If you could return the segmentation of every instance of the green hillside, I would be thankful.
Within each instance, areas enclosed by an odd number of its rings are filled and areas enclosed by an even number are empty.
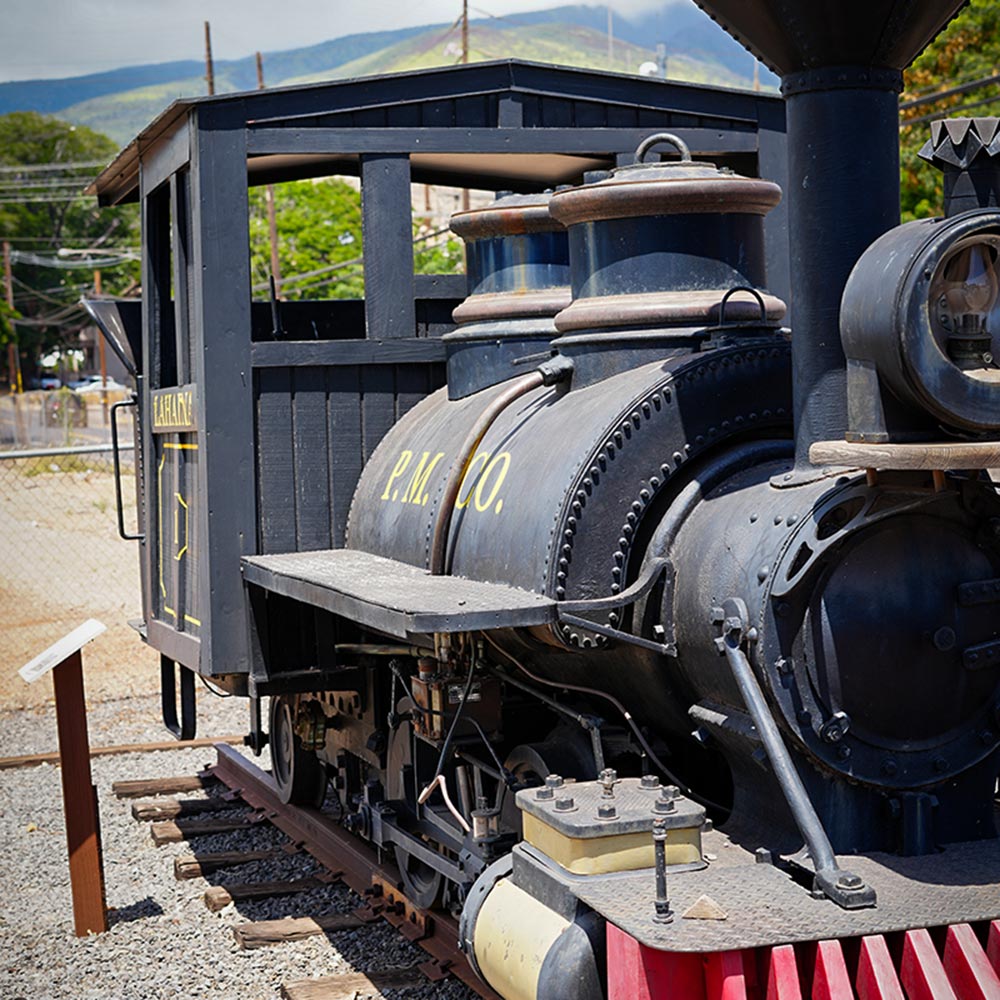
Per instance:
[[[608,66],[606,36],[595,28],[567,23],[547,23],[507,26],[499,23],[471,23],[469,35],[470,61],[516,58],[561,65],[636,73],[643,62],[656,60],[654,51],[616,38],[613,47],[613,64]],[[204,79],[191,77],[92,98],[68,107],[59,113],[61,118],[102,132],[123,146],[175,99],[204,95]],[[275,86],[340,79],[455,64],[459,58],[459,29],[443,30],[438,26],[368,54],[318,72],[268,81]],[[748,86],[750,81],[718,63],[682,55],[670,54],[667,70],[671,79],[728,86]],[[224,69],[216,74],[217,93],[237,91],[245,81]]]
[[[636,73],[643,62],[655,60],[655,51],[620,40],[614,41],[612,65],[607,62],[607,37],[593,28],[563,23],[549,23],[507,27],[472,24],[469,33],[469,62],[514,58],[561,65]],[[327,71],[289,79],[283,83],[301,83],[395,72],[455,64],[459,59],[459,32],[457,28],[450,31],[431,30]],[[672,55],[669,61],[669,74],[672,79],[732,86],[747,85],[749,81],[722,67],[692,58]]]

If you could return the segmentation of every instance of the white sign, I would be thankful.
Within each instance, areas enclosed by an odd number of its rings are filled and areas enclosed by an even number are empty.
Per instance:
[[[90,619],[65,636],[18,670],[20,675],[28,683],[35,682],[60,663],[106,630],[106,626],[95,619]]]

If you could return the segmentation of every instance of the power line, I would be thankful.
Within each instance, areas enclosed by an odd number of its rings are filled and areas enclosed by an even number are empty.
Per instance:
[[[987,77],[982,77],[961,85],[952,87],[936,93],[906,101],[899,105],[900,110],[905,110],[935,103],[952,96],[963,94],[991,84],[1000,83],[1000,74],[994,74]]]
[[[1000,94],[992,97],[951,107],[919,117],[900,122],[900,128],[906,128],[940,119],[944,115],[950,115],[975,108],[1000,102]]]

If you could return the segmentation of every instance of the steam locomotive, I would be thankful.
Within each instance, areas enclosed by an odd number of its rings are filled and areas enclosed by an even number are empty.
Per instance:
[[[444,339],[448,380],[389,427],[359,475],[342,548],[243,555],[240,570],[252,619],[249,679],[203,659],[197,669],[252,701],[254,746],[270,743],[274,778],[285,800],[318,806],[334,794],[350,830],[395,854],[409,899],[461,913],[462,943],[478,973],[503,997],[704,996],[715,958],[799,942],[861,937],[1000,918],[995,800],[1000,759],[1000,498],[988,470],[1000,466],[1000,399],[993,337],[1000,314],[1000,183],[996,119],[936,123],[924,154],[945,170],[944,216],[899,226],[897,104],[902,69],[963,4],[957,1],[786,4],[705,0],[701,5],[782,76],[789,131],[788,207],[794,323],[785,329],[786,304],[768,290],[763,220],[783,198],[778,185],[693,156],[679,135],[659,131],[641,142],[632,161],[543,193],[501,192],[489,206],[456,214],[451,228],[466,241],[469,291]],[[172,410],[163,426],[176,433],[214,430],[185,424]],[[165,486],[180,490],[193,465]]]

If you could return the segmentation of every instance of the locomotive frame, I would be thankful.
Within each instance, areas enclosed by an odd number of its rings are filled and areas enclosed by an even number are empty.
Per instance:
[[[413,274],[410,181],[528,191],[579,180],[584,172],[632,162],[635,148],[650,132],[669,127],[699,153],[746,174],[785,179],[784,104],[770,95],[507,61],[176,102],[126,147],[91,187],[102,205],[140,201],[143,224],[142,326],[126,311],[126,333],[139,375],[138,406],[143,617],[139,629],[162,658],[165,719],[178,735],[194,734],[193,671],[242,694],[260,695],[308,689],[317,676],[271,676],[252,612],[254,601],[238,570],[241,557],[342,546],[348,506],[363,464],[392,423],[443,381],[443,334],[452,329],[451,311],[465,295],[465,277]],[[281,303],[284,337],[273,339],[273,316],[266,300],[253,301],[248,270],[248,186],[339,173],[361,177],[366,299]],[[780,205],[766,222],[768,269],[774,290],[788,300],[787,221]],[[287,636],[271,621],[269,641],[294,648],[298,625],[289,618]],[[174,663],[180,666],[181,711],[175,707]],[[174,519],[181,534],[162,551]]]
[[[165,720],[180,734],[192,730],[194,671],[251,700],[251,746],[272,742],[274,780],[284,799],[319,806],[331,775],[344,826],[397,856],[406,893],[416,905],[461,908],[461,944],[479,975],[507,998],[701,996],[754,973],[750,951],[868,934],[889,958],[883,935],[939,923],[1000,922],[990,883],[1000,870],[995,801],[1000,760],[1000,684],[990,669],[1000,645],[992,604],[1000,586],[1000,498],[989,474],[1000,424],[954,421],[963,404],[995,392],[990,324],[1000,321],[997,213],[946,204],[945,219],[898,228],[897,96],[903,67],[962,3],[812,3],[786,19],[784,0],[703,2],[781,75],[791,137],[785,175],[781,106],[772,98],[508,63],[408,75],[409,100],[398,103],[399,77],[179,104],[97,180],[104,201],[141,197],[144,223],[143,325],[126,329],[141,361],[140,457],[146,638],[162,652]],[[356,169],[360,176],[368,284],[365,303],[251,303],[246,260],[246,183]],[[412,274],[409,180],[456,180],[511,189],[490,206],[452,221],[468,244],[470,285],[453,334],[439,341],[460,282]],[[877,430],[878,449],[849,421],[866,386],[910,399]],[[927,422],[922,366],[931,355],[950,387],[943,419]],[[975,159],[958,127],[941,155],[959,173]],[[910,274],[915,249],[928,260],[901,298],[885,278]],[[796,335],[781,327],[790,282],[796,294]],[[662,142],[675,147],[677,160],[645,159]],[[898,360],[897,331],[921,348]],[[178,720],[173,671],[179,662],[183,707]],[[259,703],[272,695],[268,737]]]

